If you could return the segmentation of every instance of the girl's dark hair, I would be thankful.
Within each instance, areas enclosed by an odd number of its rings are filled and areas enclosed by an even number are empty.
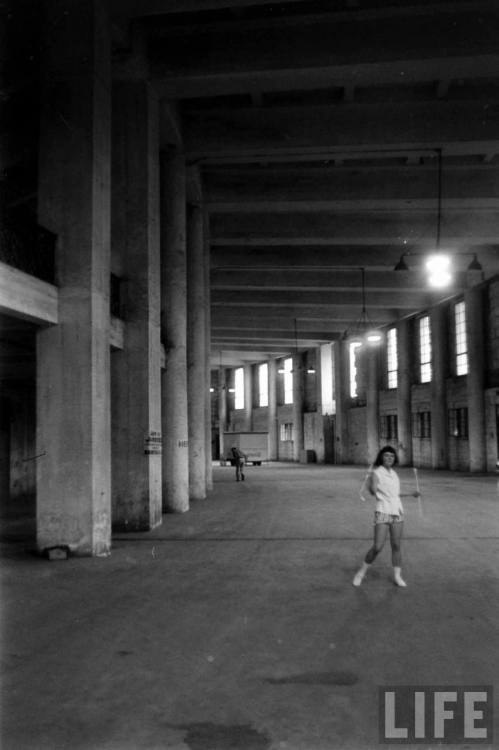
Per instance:
[[[394,465],[398,465],[398,458],[397,454],[395,450],[392,446],[387,445],[380,449],[374,462],[374,466],[379,466],[383,464],[382,457],[384,453],[391,453],[394,457]]]

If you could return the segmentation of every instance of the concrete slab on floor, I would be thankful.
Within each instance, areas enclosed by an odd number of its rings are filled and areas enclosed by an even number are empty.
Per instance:
[[[232,467],[214,467],[215,488],[207,500],[193,504],[188,514],[164,516],[162,526],[150,532],[116,536],[110,558],[49,561],[28,554],[18,533],[2,544],[2,750],[318,750],[357,750],[379,748],[378,689],[390,685],[468,686],[497,686],[499,643],[498,553],[499,549],[499,492],[497,477],[420,471],[424,516],[420,517],[417,502],[407,499],[403,570],[409,587],[401,590],[392,584],[389,548],[383,550],[360,590],[351,585],[353,575],[371,541],[372,507],[361,502],[358,493],[365,471],[357,467],[274,464],[247,468],[245,482],[235,483]],[[406,489],[414,487],[413,472],[399,471]],[[416,747],[436,748],[438,744],[429,740]],[[495,736],[499,741],[499,725],[495,719]],[[452,747],[472,747],[465,742]]]

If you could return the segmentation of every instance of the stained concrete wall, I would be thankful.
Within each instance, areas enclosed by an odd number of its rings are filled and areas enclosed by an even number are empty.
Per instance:
[[[277,407],[277,430],[278,452],[278,460],[287,461],[294,461],[294,445],[292,440],[281,440],[281,426],[287,424],[293,424],[293,433],[294,435],[293,409],[291,405],[282,405]]]
[[[487,471],[495,471],[499,468],[498,464],[499,442],[499,388],[493,388],[487,390],[485,394],[485,409],[486,431],[486,463]]]
[[[368,456],[367,435],[367,411],[365,407],[355,407],[348,410],[348,449],[349,463],[359,464],[363,465],[372,461],[374,456]]]
[[[499,385],[499,279],[488,284],[488,291],[486,323],[488,332],[487,339],[487,355],[489,372],[494,376],[494,385]]]
[[[315,455],[315,460],[319,463],[323,463],[325,457],[324,434],[324,420],[322,415],[317,412],[309,412],[304,414],[304,449],[313,451]]]
[[[9,407],[3,423],[2,433],[5,450],[5,456],[2,485],[7,491],[7,499],[11,507],[28,498],[34,498],[36,491],[36,433],[35,410],[35,394],[33,388],[20,387],[13,399],[9,399]]]

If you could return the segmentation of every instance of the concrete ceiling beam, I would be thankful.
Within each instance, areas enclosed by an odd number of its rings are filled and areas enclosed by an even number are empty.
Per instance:
[[[356,86],[365,82],[361,74],[364,65],[379,66],[377,74],[385,63],[392,64],[389,80],[402,82],[422,79],[413,77],[416,69],[432,69],[432,81],[465,77],[458,61],[498,54],[496,41],[499,31],[499,10],[489,2],[478,9],[455,3],[418,9],[414,3],[410,13],[397,14],[393,6],[390,12],[379,8],[369,13],[350,13],[282,14],[259,18],[237,19],[227,15],[222,19],[213,18],[193,23],[187,16],[184,23],[177,23],[173,15],[144,19],[142,27],[149,37],[149,53],[152,75],[160,78],[185,76],[183,83],[192,75],[219,76],[263,73],[293,72],[305,74],[307,70],[327,71],[330,75],[323,84],[342,86],[350,81]],[[334,68],[357,69],[357,75],[335,80]],[[297,78],[294,89],[300,88],[301,80]],[[378,74],[377,84],[386,80]],[[484,68],[481,77],[489,75]],[[253,89],[266,90],[257,85]]]
[[[301,268],[294,270],[283,262],[280,269],[245,270],[243,276],[238,270],[230,271],[216,271],[211,273],[211,291],[235,290],[239,289],[272,291],[277,290],[329,291],[334,292],[350,291],[360,292],[362,282],[360,268],[350,271],[323,268],[316,271],[312,263],[308,269]],[[416,271],[400,272],[374,271],[367,269],[365,275],[365,287],[370,292],[386,292],[399,291],[402,284],[407,293],[425,293],[427,289],[423,266]],[[462,287],[465,283],[465,272],[458,272],[455,285]],[[464,260],[468,264],[472,258],[467,256]]]
[[[494,108],[486,107],[480,102],[442,100],[431,103],[389,103],[370,105],[350,104],[326,106],[250,108],[231,109],[188,113],[184,116],[184,140],[187,159],[191,161],[199,160],[213,163],[218,158],[243,155],[261,158],[275,153],[287,154],[291,161],[294,150],[304,153],[331,150],[331,158],[335,150],[350,148],[358,157],[363,147],[368,151],[434,149],[445,143],[444,153],[462,153],[483,154],[499,148],[497,119]]]
[[[218,10],[221,4],[219,0],[109,0],[109,8],[112,15],[124,15],[134,18],[170,14],[187,13],[201,11]],[[248,6],[262,6],[275,4],[275,0],[230,0],[230,7],[236,9],[243,9]],[[297,2],[300,0],[280,0],[280,4]],[[401,0],[401,2],[408,3],[414,0]],[[229,3],[223,3],[224,7]]]
[[[438,168],[436,155],[424,164],[412,166],[402,164],[395,166],[375,165],[338,168],[333,166],[311,167],[297,167],[250,168],[243,166],[237,169],[222,167],[205,168],[202,173],[206,206],[211,212],[236,210],[242,206],[278,205],[296,202],[317,205],[321,203],[348,207],[348,201],[371,201],[373,205],[382,205],[382,201],[392,201],[403,206],[403,201],[412,201],[411,205],[434,207],[438,191]],[[485,164],[471,165],[463,162],[461,166],[446,162],[443,167],[445,201],[462,201],[499,200],[499,165],[495,166],[489,161]]]
[[[283,290],[257,291],[251,290],[225,291],[221,292],[214,289],[211,295],[211,303],[212,307],[225,305],[253,307],[264,306],[270,309],[283,306],[304,307],[308,308],[315,304],[320,305],[334,304],[339,305],[352,305],[360,310],[362,303],[361,293],[352,290],[331,292],[323,291]],[[384,292],[368,292],[368,309],[378,307],[385,309],[389,298],[391,306],[401,309],[414,309],[423,308],[436,301],[432,293],[418,293],[403,289],[398,292],[393,291],[388,295]]]
[[[348,214],[314,213],[312,222],[310,213],[289,213],[218,214],[210,220],[210,238],[213,245],[285,245],[358,244],[362,245],[385,244],[396,244],[402,253],[405,245],[413,243],[434,247],[436,235],[437,217],[436,207],[434,211],[416,211],[352,213]],[[499,235],[499,211],[463,211],[448,210],[444,204],[441,220],[441,248],[458,249],[467,243],[480,244],[496,243]]]
[[[239,326],[212,326],[212,335],[220,339],[240,335],[242,340],[251,340],[256,334],[262,338],[282,338],[288,340],[296,335],[292,328],[276,328],[268,326],[264,327],[260,326],[245,327],[243,320]],[[300,326],[298,333],[299,340],[321,338],[319,339],[327,339],[343,327],[339,326],[335,322],[334,326],[330,326],[326,329],[312,328],[308,328],[305,330]]]
[[[0,261],[0,313],[19,318],[42,325],[55,324],[59,323],[58,310],[59,292],[55,286],[17,269]]]
[[[412,272],[422,266],[425,256],[430,248],[419,243],[384,245],[338,245],[307,246],[305,256],[302,248],[290,245],[249,247],[232,245],[211,247],[210,258],[212,272],[219,270],[234,270],[243,273],[256,269],[262,271],[286,268],[291,268],[295,271],[308,270],[312,265],[315,271],[331,271],[332,267],[338,270],[365,267],[369,269],[368,274],[369,280],[372,273],[392,271],[403,252],[407,255],[406,259]],[[471,242],[461,243],[455,250],[454,261],[458,268],[464,269],[470,260],[470,253],[476,253],[484,267],[497,268],[498,273],[499,243],[485,244]]]
[[[227,336],[215,335],[212,339],[212,343],[216,343],[216,345],[239,346],[248,346],[253,347],[265,344],[274,348],[283,347],[292,347],[297,345],[303,348],[312,348],[318,344],[323,343],[327,343],[338,338],[341,334],[340,330],[334,334],[330,334],[323,337],[320,336],[307,338],[299,337],[297,344],[295,339],[291,337],[267,336],[256,332],[254,336]]]
[[[333,211],[339,213],[349,213],[362,211],[365,215],[370,212],[391,211],[402,212],[407,210],[422,211],[431,211],[436,209],[436,197],[430,195],[428,198],[388,198],[380,199],[376,198],[356,199],[352,198],[348,200],[336,199],[325,200],[321,198],[290,201],[250,200],[243,203],[237,199],[233,201],[214,203],[209,202],[205,205],[212,215],[219,213],[274,213],[314,212]],[[446,210],[460,211],[496,211],[499,197],[493,197],[475,198],[471,197],[455,198],[445,198],[445,204]]]
[[[294,320],[298,320],[298,329],[309,333],[304,320],[305,315],[312,329],[322,327],[328,330],[342,329],[348,326],[354,318],[358,318],[360,314],[360,306],[332,305],[319,305],[311,307],[307,310],[290,305],[269,309],[253,307],[244,312],[241,308],[230,304],[216,306],[212,308],[212,330],[215,331],[219,328],[232,328],[237,329],[246,326],[256,329],[273,328],[286,329],[294,334]],[[390,308],[376,308],[376,319],[379,324],[387,324],[400,316],[400,311]]]

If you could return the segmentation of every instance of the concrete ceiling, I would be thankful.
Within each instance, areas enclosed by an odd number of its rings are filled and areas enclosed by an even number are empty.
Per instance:
[[[439,149],[441,153],[441,247],[453,251],[459,273],[447,296],[464,288],[471,251],[477,253],[487,276],[499,271],[498,229],[499,159],[498,123],[499,59],[496,55],[499,16],[498,3],[358,2],[286,3],[245,7],[241,4],[176,17],[145,19],[142,27],[147,35],[151,74],[163,96],[177,99],[188,159],[199,166],[210,222],[213,356],[223,351],[223,361],[248,360],[336,339],[357,324],[362,307],[361,268],[365,268],[367,314],[375,323],[384,324],[428,307],[444,294],[428,290],[422,270],[423,254],[435,246],[439,195]],[[393,270],[402,252],[407,252],[408,273]]]
[[[276,3],[269,0],[112,0],[113,58],[116,74],[140,60],[162,100],[163,146],[182,137],[188,164],[201,185],[210,227],[212,364],[255,361],[336,339],[358,322],[362,305],[362,267],[364,271],[367,313],[380,326],[414,313],[466,287],[467,267],[476,251],[486,279],[499,271],[499,3],[495,0],[436,2],[425,0],[290,0]],[[428,290],[423,273],[423,254],[435,247],[440,189],[440,248],[452,251],[457,270],[454,286],[442,292]],[[410,271],[392,270],[404,252]]]

